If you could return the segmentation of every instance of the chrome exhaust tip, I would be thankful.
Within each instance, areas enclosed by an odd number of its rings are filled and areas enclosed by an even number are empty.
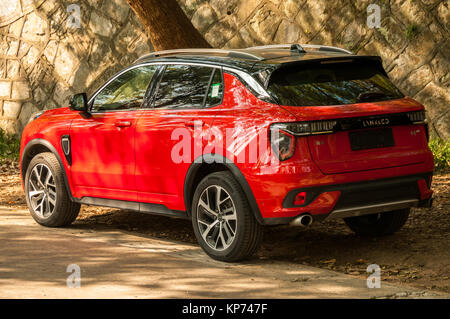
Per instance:
[[[290,222],[290,226],[294,226],[307,227],[311,225],[313,221],[313,219],[311,215],[309,214],[302,214]]]

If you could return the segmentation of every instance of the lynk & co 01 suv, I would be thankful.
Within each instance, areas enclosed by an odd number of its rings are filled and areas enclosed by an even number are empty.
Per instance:
[[[21,177],[31,215],[39,224],[51,227],[70,225],[76,218],[81,204],[105,206],[190,219],[199,244],[210,257],[224,261],[237,261],[252,256],[262,239],[263,226],[287,224],[302,226],[326,219],[343,218],[352,231],[360,235],[373,236],[392,234],[401,228],[407,220],[411,207],[431,207],[432,201],[431,184],[434,158],[428,147],[428,131],[424,107],[412,99],[404,96],[390,81],[378,56],[358,56],[339,48],[314,45],[274,45],[235,50],[193,49],[154,52],[140,58],[133,64],[115,75],[88,98],[85,92],[75,95],[67,108],[52,109],[33,115],[23,133],[21,143]]]

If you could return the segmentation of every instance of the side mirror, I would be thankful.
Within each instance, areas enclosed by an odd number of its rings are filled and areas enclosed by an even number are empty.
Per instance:
[[[87,97],[86,93],[78,93],[80,94],[75,94],[72,98],[69,105],[70,110],[78,111],[88,113],[88,104]]]

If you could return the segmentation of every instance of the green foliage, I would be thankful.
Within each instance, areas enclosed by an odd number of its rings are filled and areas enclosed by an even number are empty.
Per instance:
[[[449,169],[450,167],[450,139],[445,140],[438,138],[433,138],[429,143],[430,148],[433,153],[434,157],[435,165],[436,169],[439,170]]]
[[[415,24],[412,24],[408,25],[405,31],[405,35],[406,37],[409,41],[413,39],[419,32],[419,26]]]
[[[6,159],[13,159],[18,161],[19,159],[20,146],[20,142],[18,138],[14,135],[8,134],[2,130],[0,130],[0,160]]]

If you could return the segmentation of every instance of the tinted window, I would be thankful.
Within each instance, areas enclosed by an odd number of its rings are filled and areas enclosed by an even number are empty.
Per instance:
[[[214,69],[206,67],[191,66],[183,65],[169,65],[166,68],[159,84],[153,105],[155,108],[164,107],[172,108],[187,107],[201,107],[204,105],[204,101],[212,75]]]
[[[339,62],[341,63],[324,64],[316,63],[308,65],[298,66],[287,69],[283,68],[274,72],[269,83],[269,91],[282,105],[297,106],[307,106],[336,105],[397,99],[403,97],[401,93],[390,81],[381,68],[378,63],[366,62]]]
[[[92,108],[93,111],[104,111],[130,109],[140,107],[143,101],[145,93],[153,75],[158,67],[153,65],[151,66],[145,66],[132,69],[122,74],[106,86],[95,98]]]

